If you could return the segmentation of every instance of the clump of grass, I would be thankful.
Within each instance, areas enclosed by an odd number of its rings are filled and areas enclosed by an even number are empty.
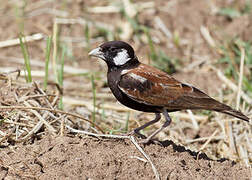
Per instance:
[[[180,62],[175,59],[173,59],[168,56],[161,50],[156,51],[153,41],[150,34],[150,28],[146,26],[139,23],[138,18],[136,15],[134,18],[129,17],[124,10],[123,8],[122,10],[122,14],[127,20],[131,25],[133,29],[135,35],[141,40],[141,34],[145,34],[147,37],[148,43],[149,49],[150,47],[150,52],[149,56],[152,61],[154,66],[170,74],[175,73],[176,71],[176,66],[175,62]],[[177,42],[179,45],[179,39],[176,40],[178,40]]]
[[[19,36],[20,45],[22,52],[22,53],[24,57],[25,66],[27,74],[26,77],[26,81],[29,83],[33,82],[32,81],[31,68],[30,64],[30,60],[27,47],[25,43],[23,42],[24,36],[22,35]]]
[[[241,15],[241,13],[237,10],[233,8],[224,8],[220,9],[218,13],[221,15],[225,16],[231,19],[238,17],[242,16]]]
[[[243,81],[243,85],[242,87],[244,91],[249,93],[252,94],[252,46],[251,42],[245,42],[238,39],[234,39],[236,40],[232,40],[226,44],[227,45],[221,47],[224,56],[219,59],[218,63],[225,64],[226,64],[225,73],[225,75],[229,77],[233,77],[237,82],[239,78],[239,67],[241,54],[240,47],[243,47],[245,51],[245,66],[248,70],[246,74],[244,74]]]
[[[150,58],[152,61],[154,66],[170,74],[176,73],[177,67],[175,67],[179,64],[175,64],[180,61],[176,59],[173,59],[168,56],[161,50],[157,51],[159,52],[157,53],[155,48],[151,37],[148,29],[146,27],[145,29],[145,33],[148,39],[148,43],[150,50]]]
[[[247,0],[244,7],[243,6],[240,10],[238,9],[233,7],[229,7],[221,8],[218,13],[219,14],[225,16],[230,19],[233,19],[239,17],[243,15],[248,14],[251,12],[251,5],[252,7],[251,1]]]
[[[252,2],[249,0],[247,0],[245,4],[245,6],[242,10],[242,14],[247,14],[251,13],[252,6]]]

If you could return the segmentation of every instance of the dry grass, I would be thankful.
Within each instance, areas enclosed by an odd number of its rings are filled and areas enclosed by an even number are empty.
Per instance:
[[[58,61],[62,55],[62,46],[66,45],[70,49],[77,49],[86,55],[89,48],[100,42],[117,38],[132,42],[138,50],[142,44],[147,45],[149,54],[148,59],[152,62],[157,61],[165,64],[167,57],[159,57],[158,48],[165,44],[181,50],[188,46],[188,40],[181,37],[174,30],[174,34],[166,25],[160,16],[155,17],[155,26],[149,27],[145,26],[137,21],[137,15],[144,12],[151,12],[156,10],[154,1],[150,2],[132,3],[127,0],[123,0],[122,3],[103,6],[89,6],[84,10],[86,14],[94,15],[93,21],[86,17],[71,17],[68,12],[69,9],[46,8],[42,7],[51,1],[39,1],[27,4],[25,8],[26,18],[17,17],[23,24],[28,19],[46,13],[53,14],[55,18],[51,19],[53,25],[51,29],[44,29],[40,27],[40,33],[25,37],[26,42],[35,41],[32,43],[41,46],[41,41],[46,44],[42,38],[47,33],[53,35],[53,47],[49,72],[50,72],[47,91],[41,89],[45,71],[43,62],[40,57],[31,60],[32,69],[31,73],[37,83],[25,84],[25,71],[21,69],[21,76],[17,78],[15,73],[3,73],[12,71],[24,63],[23,59],[15,54],[12,56],[0,55],[0,59],[10,60],[8,65],[0,69],[0,96],[0,146],[14,144],[18,142],[28,142],[36,138],[41,138],[49,133],[55,135],[68,133],[66,126],[87,131],[99,133],[103,130],[107,133],[119,134],[152,120],[153,115],[137,112],[120,105],[115,100],[108,89],[103,83],[106,82],[105,71],[94,74],[91,66],[74,67],[69,63],[64,65],[64,84],[60,89],[55,87],[57,76]],[[193,149],[206,152],[213,159],[225,157],[250,166],[252,161],[252,133],[251,124],[219,113],[206,113],[187,111],[171,113],[173,120],[172,125],[158,135],[159,139],[169,139]],[[251,75],[251,67],[246,67],[244,63],[246,56],[244,47],[240,47],[241,53],[239,71],[239,82],[232,77],[227,78],[223,72],[224,66],[216,66],[215,61],[205,61],[203,57],[192,63],[190,68],[180,65],[175,68],[181,68],[181,72],[186,71],[199,70],[204,62],[203,71],[208,73],[213,71],[224,86],[218,88],[217,100],[232,104],[236,101],[236,107],[252,119],[252,92],[242,87],[243,78]],[[207,27],[201,26],[199,33],[206,41],[213,54],[223,55],[220,45],[223,40],[213,38]],[[123,15],[119,25],[98,19],[94,14],[101,15],[111,13],[119,14],[123,8]],[[83,27],[85,33],[77,37],[66,36],[63,32],[78,26]],[[4,40],[0,42],[0,48],[7,47],[11,48],[19,43],[14,37],[13,40]],[[196,135],[208,128],[213,131],[206,136],[198,138],[190,134]],[[90,78],[93,74],[95,78],[96,104],[93,100],[94,94]],[[161,126],[161,123],[156,123],[153,128],[149,128],[143,132],[148,134]],[[61,96],[65,112],[73,112],[67,113],[58,110],[58,104]],[[14,1],[5,6],[23,6]],[[92,119],[95,119],[96,126],[92,126]],[[64,88],[64,95],[60,93]],[[155,49],[150,48],[155,44]],[[71,59],[71,54],[66,58]],[[117,29],[121,28],[120,34]],[[104,67],[104,63],[99,66]],[[169,6],[173,6],[170,2]]]

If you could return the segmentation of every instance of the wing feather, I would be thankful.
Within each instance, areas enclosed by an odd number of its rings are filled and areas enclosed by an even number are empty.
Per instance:
[[[167,107],[173,109],[186,109],[203,108],[207,105],[209,105],[207,101],[211,98],[207,95],[199,90],[191,86],[182,83],[178,81],[171,76],[161,71],[151,67],[147,65],[142,64],[138,66],[138,67],[128,71],[129,72],[123,74],[119,83],[119,87],[123,93],[124,93],[129,97],[137,102],[155,106],[162,106]]]

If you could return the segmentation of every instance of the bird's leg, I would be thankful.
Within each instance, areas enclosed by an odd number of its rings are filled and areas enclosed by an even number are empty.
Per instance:
[[[156,116],[154,120],[150,121],[147,123],[133,130],[133,132],[129,133],[129,135],[136,134],[142,138],[146,139],[144,138],[147,138],[139,132],[141,130],[157,122],[161,119],[161,117],[160,113],[155,113]]]
[[[147,143],[156,135],[169,125],[171,122],[172,121],[166,109],[164,109],[163,114],[165,118],[165,122],[162,126],[149,136],[140,143],[142,143],[146,144]]]

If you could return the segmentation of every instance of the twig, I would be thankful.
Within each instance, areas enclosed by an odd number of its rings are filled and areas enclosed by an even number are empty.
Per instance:
[[[125,10],[126,8],[126,13],[129,15],[134,15],[132,16],[133,18],[136,14],[136,13],[141,11],[145,9],[153,8],[155,5],[155,3],[153,2],[144,2],[134,3],[134,4],[129,2],[131,1],[126,0],[126,1],[127,2],[123,1],[124,5]],[[102,6],[88,7],[88,12],[93,13],[119,13],[120,11],[120,7],[116,6],[115,6],[109,5],[111,6]],[[133,11],[132,9],[135,9]],[[131,5],[128,5],[129,4]]]
[[[137,11],[133,3],[132,4],[130,0],[122,0],[124,8],[125,11],[127,15],[131,18],[135,17],[137,13]]]
[[[216,45],[213,39],[210,34],[208,29],[204,26],[201,26],[200,29],[200,31],[202,35],[207,42],[211,47],[216,47]]]
[[[55,23],[60,24],[80,24],[84,26],[87,25],[91,27],[94,26],[101,27],[106,29],[110,31],[114,31],[114,26],[100,22],[95,21],[95,23],[94,23],[90,21],[88,21],[82,18],[71,19],[69,18],[55,18],[54,21]]]
[[[4,137],[0,139],[0,144],[5,140],[9,138],[12,134],[14,131],[15,133],[15,128],[11,128],[13,129],[9,130],[9,132],[5,134],[5,136]]]
[[[31,72],[33,77],[44,77],[45,74],[44,71],[36,70],[32,70]],[[13,71],[17,68],[15,67],[5,67],[1,68],[0,66],[0,71],[3,72],[9,71]],[[20,76],[24,77],[25,75],[26,77],[26,71],[25,70],[21,70],[20,72]]]
[[[143,158],[141,158],[137,156],[128,156],[133,159],[137,159],[144,162],[149,162]]]
[[[151,9],[155,8],[155,2],[154,1],[151,1],[147,2],[138,2],[134,4],[138,12],[140,12],[145,9]]]
[[[91,108],[93,108],[92,104],[89,102],[78,99],[72,99],[74,98],[64,96],[63,98],[63,102],[70,105],[75,106],[79,105],[86,106],[90,111],[94,110]],[[112,110],[126,112],[124,111],[128,112],[129,110],[130,109],[122,106],[116,106],[107,104],[103,104],[103,108],[105,109],[109,109]]]
[[[238,87],[237,98],[236,109],[239,110],[241,96],[242,84],[243,76],[244,66],[245,52],[244,48],[241,47],[240,50],[241,52],[240,65],[239,81]]]
[[[199,126],[194,116],[194,115],[191,110],[187,110],[188,114],[189,114],[190,118],[192,121],[193,126],[195,130],[199,130]]]
[[[233,134],[233,127],[232,122],[227,122],[227,124],[225,124],[227,128],[227,133],[229,142],[229,146],[232,148],[229,148],[230,153],[231,151],[231,156],[233,156],[236,152],[237,154],[237,150],[235,144],[236,144],[235,142],[235,138]]]
[[[67,17],[69,14],[70,13],[65,11],[54,9],[56,8],[40,8],[35,10],[34,10],[27,14],[26,16],[30,18],[44,14],[48,14],[53,15],[59,17]]]
[[[156,16],[154,20],[159,29],[165,34],[168,39],[168,40],[172,39],[172,33],[170,31],[163,22],[160,17]]]
[[[195,67],[196,68],[203,64],[207,62],[207,58],[205,57],[201,57],[201,59],[197,60],[197,59],[196,55],[192,55],[193,59],[195,59],[195,61],[194,61],[187,66],[182,69],[183,72],[186,72],[195,71]]]
[[[45,5],[52,2],[50,1],[52,0],[42,0],[44,1],[39,1],[28,3],[26,6],[26,11],[31,11],[32,9],[36,9],[40,8]]]
[[[28,110],[32,109],[37,110],[43,110],[52,112],[57,113],[64,114],[78,118],[84,121],[86,121],[90,123],[96,127],[97,129],[103,133],[105,132],[99,127],[99,126],[95,124],[91,121],[82,117],[82,116],[72,113],[63,111],[61,110],[57,110],[48,108],[40,107],[32,107],[16,106],[0,106],[0,110],[3,109],[19,109]]]
[[[237,94],[236,109],[239,110],[240,102],[241,98],[242,82],[243,78],[244,62],[245,56],[245,52],[244,48],[240,47],[241,54],[240,63],[240,67],[239,80]],[[242,146],[239,146],[239,150],[236,149],[236,147],[233,147],[233,152],[235,152],[236,151],[240,157],[244,157],[244,153],[245,154],[242,148]],[[231,122],[228,124],[229,126],[228,130],[230,131],[229,134],[231,136],[231,135],[233,136],[232,128],[232,124]],[[229,139],[229,140],[234,142],[230,143],[233,146],[235,146],[234,138],[235,137],[231,137]],[[246,164],[246,161],[245,162]]]
[[[239,149],[238,150],[240,158],[241,158],[248,168],[249,167],[250,167],[249,159],[248,156],[247,149],[245,149],[241,146],[243,145],[239,145]]]
[[[64,132],[65,122],[65,116],[64,114],[61,118],[61,122],[60,131],[60,136],[64,136]]]
[[[71,90],[72,89],[74,90],[76,91],[73,91],[68,93],[69,96],[77,96],[75,97],[79,96],[80,97],[91,98],[93,97],[92,93],[88,92],[85,92],[85,95],[83,92],[77,91],[75,90],[75,88],[78,89],[78,87],[74,87],[71,86],[69,89]],[[97,91],[96,96],[97,100],[98,98],[105,99],[114,99],[113,95],[112,95],[108,93],[98,93]],[[73,85],[75,84],[70,83],[68,84],[71,85],[75,86]],[[83,87],[79,87],[80,88],[81,88]]]
[[[32,109],[30,109],[30,112],[31,112],[41,121],[46,125],[49,131],[50,132],[52,132],[55,136],[56,129],[54,129],[54,127],[49,124],[38,112]],[[29,107],[30,108],[31,106],[28,102],[24,101],[25,106]]]
[[[190,121],[191,118],[189,114],[187,113],[180,112],[176,112],[175,111],[174,116],[178,117],[182,119],[189,119]],[[208,118],[208,116],[198,115],[194,115],[194,119],[197,121],[206,121]]]
[[[6,134],[6,133],[0,130],[0,136],[5,136]]]
[[[214,137],[218,131],[218,129],[216,129],[213,134],[209,137],[208,136],[208,140],[203,144],[199,150],[202,151],[204,148],[205,150],[206,145],[209,144],[209,143]]]
[[[215,70],[217,74],[220,79],[221,80],[227,85],[228,85],[229,88],[236,92],[238,91],[238,87],[231,81],[224,76],[221,71],[216,68],[212,66],[210,66],[212,70],[213,68],[214,72]],[[244,100],[245,101],[249,104],[252,104],[252,99],[246,94],[241,90],[241,96]]]
[[[152,162],[150,158],[143,150],[135,140],[136,139],[132,136],[130,136],[130,139],[131,141],[136,147],[144,156],[149,162],[150,163],[154,173],[157,180],[160,180],[160,176],[156,168]]]
[[[48,105],[51,109],[55,109],[54,108],[50,102],[49,102],[47,94],[41,89],[39,88],[38,84],[34,81],[33,83],[36,89],[37,90],[38,90],[40,94],[45,96],[45,100]]]
[[[209,139],[209,137],[200,137],[202,138],[192,139],[185,140],[186,143],[192,143],[196,142],[205,141]],[[222,135],[220,136],[213,136],[212,139],[219,140],[224,139],[224,136]]]
[[[6,120],[5,119],[4,123],[12,124],[20,126],[29,127],[33,127],[33,126],[28,124],[17,122]],[[0,133],[0,135],[1,135],[1,134]]]
[[[115,135],[99,134],[93,133],[81,130],[79,130],[69,127],[71,126],[66,125],[66,129],[67,128],[72,132],[88,135],[89,135],[97,137],[113,138],[126,139],[130,139],[131,141],[136,147],[144,156],[150,163],[155,175],[157,180],[160,180],[160,177],[158,172],[151,160],[150,158],[137,143],[134,138],[133,136],[123,136]]]
[[[29,42],[43,39],[44,37],[44,35],[40,33],[36,33],[38,34],[32,34],[34,35],[22,37],[22,41]],[[13,46],[20,44],[20,42],[18,38],[16,39],[14,39],[3,41],[0,42],[0,48],[6,47]]]
[[[120,8],[119,8],[116,6],[98,6],[94,7],[89,7],[88,10],[89,13],[100,13],[98,14],[103,13],[118,13],[120,12]]]
[[[79,130],[69,127],[71,126],[66,125],[66,129],[67,127],[71,132],[83,134],[97,137],[113,138],[124,139],[128,139],[131,137],[127,136],[116,135],[106,134],[101,134],[93,133],[81,130]]]
[[[64,71],[65,73],[74,74],[81,74],[90,73],[90,70],[85,69],[77,68],[71,66],[65,65],[64,67]],[[15,63],[22,64],[24,63],[24,59],[22,58],[13,57],[9,56],[0,56],[0,59],[10,62]],[[44,68],[44,62],[42,60],[36,59],[30,59],[31,61],[31,66],[35,66],[39,67]],[[0,68],[0,71],[3,72],[8,72],[8,68],[4,67],[5,68]],[[37,74],[41,74],[41,76],[44,76],[44,72],[42,71],[37,71],[39,70],[33,72],[40,72]],[[13,70],[13,71],[18,69],[15,67],[10,67],[9,65],[9,69]],[[51,69],[51,67],[48,68]]]
[[[56,96],[52,94],[43,94],[45,95],[41,94],[37,94],[39,95],[32,95],[19,98],[19,102],[25,101],[29,99],[34,99],[43,97]]]
[[[24,137],[20,140],[17,140],[17,142],[21,142],[26,140],[31,136],[34,134],[42,127],[43,123],[42,121],[39,121],[33,128],[30,132],[29,130],[29,133]]]

